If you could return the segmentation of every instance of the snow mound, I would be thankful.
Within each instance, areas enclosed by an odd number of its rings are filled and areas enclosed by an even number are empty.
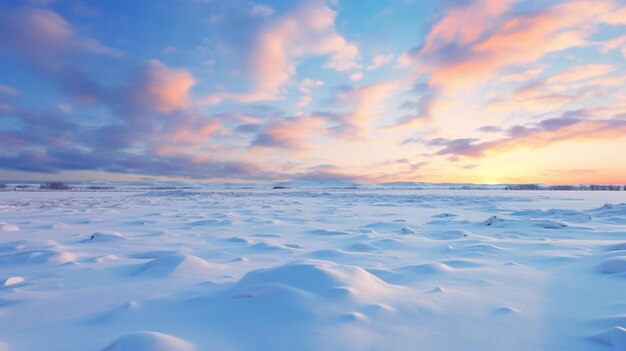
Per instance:
[[[469,268],[473,268],[482,266],[482,264],[474,261],[458,259],[454,259],[450,260],[442,261],[441,263],[456,269]]]
[[[145,251],[136,253],[129,255],[129,257],[137,259],[153,259],[167,256],[178,255],[182,255],[181,251],[175,250],[159,250],[155,251]]]
[[[406,243],[405,241],[392,238],[383,238],[385,239],[381,239],[373,241],[372,244],[373,245],[380,248],[385,249],[399,249],[404,248],[406,247]]]
[[[308,254],[308,256],[316,258],[327,259],[334,259],[347,258],[351,256],[351,253],[349,253],[343,250],[339,249],[333,249],[335,248],[331,249],[325,249],[314,251]]]
[[[127,318],[129,314],[139,309],[139,304],[133,300],[128,302],[109,310],[100,313],[88,321],[94,323],[115,322],[124,318]]]
[[[402,222],[398,222],[394,221],[395,222],[377,222],[371,223],[363,227],[363,228],[376,230],[378,232],[393,232],[397,233],[402,231],[402,229],[406,227],[406,223]]]
[[[364,314],[360,312],[350,312],[345,314],[340,317],[342,321],[347,322],[354,322],[367,321],[368,319],[367,315]]]
[[[521,227],[526,227],[529,225],[540,228],[547,229],[559,229],[564,228],[569,226],[565,223],[561,222],[552,220],[533,220],[519,221],[507,219],[506,220],[494,215],[482,222],[483,225],[501,228],[502,227],[514,226]]]
[[[366,252],[376,251],[379,249],[373,245],[367,243],[359,242],[358,242],[353,244],[348,248],[349,251]]]
[[[484,225],[489,226],[493,226],[500,223],[504,222],[504,220],[494,215],[493,215],[483,222]]]
[[[193,226],[223,226],[232,225],[234,221],[227,219],[207,219],[203,220],[200,220],[189,223]]]
[[[51,240],[21,240],[0,244],[0,253],[5,252],[11,252],[20,251],[22,252],[31,250],[46,249],[51,249],[55,248],[59,246],[58,242]]]
[[[507,306],[496,307],[492,312],[491,315],[495,316],[504,315],[518,314],[522,312],[521,311],[513,307]]]
[[[439,214],[433,215],[434,218],[446,218],[455,217],[458,215],[451,213],[441,213]]]
[[[221,265],[215,264],[211,264],[196,256],[190,255],[169,255],[171,256],[158,257],[142,265],[138,271],[132,275],[162,277],[174,276],[179,277],[190,277],[197,276],[201,274],[208,273],[221,270]]]
[[[350,233],[342,231],[338,231],[321,229],[316,229],[318,230],[313,230],[309,232],[310,234],[324,236],[343,236],[350,235]]]
[[[306,260],[301,262],[290,263],[272,268],[255,270],[248,273],[234,285],[232,291],[235,295],[253,297],[262,292],[269,286],[276,286],[285,287],[323,297],[336,297],[340,291],[349,291],[349,296],[356,295],[364,296],[384,293],[390,286],[372,274],[360,267],[337,264],[329,261],[315,260]]]
[[[17,225],[6,223],[0,223],[0,231],[12,232],[16,231],[20,231],[20,229]]]
[[[117,241],[128,240],[128,239],[118,232],[114,231],[97,231],[99,232],[95,232],[87,239],[83,241],[86,242],[106,242]]]
[[[613,216],[619,216],[621,217],[626,216],[626,203],[617,204],[613,204],[606,203],[602,207],[588,211],[594,213],[598,216],[606,217]]]
[[[125,335],[118,338],[100,351],[191,351],[195,349],[191,344],[186,341],[167,334],[147,331],[148,332],[138,332]]]
[[[624,242],[622,243],[616,244],[611,246],[608,250],[611,251],[622,251],[622,250],[626,251],[626,242]]]
[[[241,243],[250,245],[252,242],[251,240],[241,237],[231,237],[224,240],[234,243]]]
[[[11,276],[13,277],[6,278],[2,283],[3,286],[10,286],[22,283],[26,280],[23,277],[19,276]]]
[[[437,286],[434,288],[427,292],[432,293],[446,293],[447,291],[443,288],[441,286]]]
[[[81,263],[103,263],[116,261],[120,259],[121,259],[121,257],[116,255],[110,254],[106,255],[95,256],[81,260]]]
[[[513,216],[527,217],[538,218],[552,218],[563,219],[569,221],[569,222],[586,223],[592,220],[592,216],[587,213],[575,210],[555,209],[544,210],[536,209],[526,210],[516,211],[510,214]]]
[[[38,263],[64,264],[75,260],[76,256],[69,252],[50,249],[46,249],[42,250],[35,250],[11,254],[0,256],[0,264],[15,264]]]
[[[262,241],[250,246],[249,247],[249,248],[255,251],[267,252],[276,251],[291,251],[291,248],[286,246],[285,244],[270,242]]]
[[[494,254],[505,250],[504,248],[491,244],[468,244],[470,245],[465,245],[454,247],[449,247],[450,250],[456,250],[462,253],[469,255],[481,255]]]
[[[420,264],[414,265],[410,265],[399,268],[399,271],[404,272],[408,274],[431,275],[440,274],[454,271],[453,267],[445,263],[441,262],[436,262],[432,263]]]
[[[401,227],[400,234],[409,235],[413,234],[417,234],[417,231],[407,226]]]
[[[547,220],[541,220],[537,221],[532,221],[532,226],[537,227],[545,229],[559,229],[568,227],[569,226],[565,223],[557,221]]]
[[[428,235],[429,238],[436,240],[452,240],[465,238],[470,236],[471,234],[472,233],[462,230],[449,230],[445,231],[442,231],[433,233]]]
[[[600,270],[605,274],[617,274],[626,272],[626,257],[617,257],[606,260],[600,266]]]
[[[626,351],[626,328],[617,326],[601,334],[594,337],[593,339],[605,344],[613,346],[613,351]]]
[[[401,267],[394,269],[387,269],[371,268],[367,270],[385,282],[390,284],[399,285],[404,285],[415,281],[437,277],[444,274],[450,273],[455,271],[455,268],[443,262],[436,262],[434,263],[430,263],[411,265]]]

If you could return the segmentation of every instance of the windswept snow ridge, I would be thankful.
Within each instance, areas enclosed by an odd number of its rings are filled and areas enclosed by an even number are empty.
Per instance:
[[[62,350],[67,351],[342,350],[588,350],[595,351],[626,350],[626,192],[558,192],[426,190],[396,188],[357,189],[301,188],[291,183],[287,189],[200,188],[191,190],[88,192],[0,192],[0,351]]]

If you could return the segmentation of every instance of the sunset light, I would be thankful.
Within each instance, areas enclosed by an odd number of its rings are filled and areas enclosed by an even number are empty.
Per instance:
[[[461,182],[626,183],[626,162],[617,162],[626,144],[626,6],[619,0],[523,1],[519,0],[420,1],[383,1],[319,0],[258,2],[185,0],[158,2],[5,1],[0,7],[0,178],[8,180],[133,180],[137,179],[247,181],[316,180],[349,180],[367,183],[398,181]]]
[[[626,0],[0,0],[0,351],[626,351]]]

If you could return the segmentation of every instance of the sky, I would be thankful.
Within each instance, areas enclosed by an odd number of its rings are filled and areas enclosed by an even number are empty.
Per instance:
[[[626,184],[626,0],[319,0],[285,1],[205,0],[123,1],[36,0],[0,2],[0,180],[69,180],[326,181],[387,182],[395,181],[572,184],[581,183]]]

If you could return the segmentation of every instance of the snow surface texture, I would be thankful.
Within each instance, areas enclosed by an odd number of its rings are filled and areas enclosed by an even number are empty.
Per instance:
[[[70,192],[0,192],[0,351],[66,351],[345,350],[626,350],[626,192],[532,192],[317,188],[313,189],[234,189],[230,190],[74,193]]]

